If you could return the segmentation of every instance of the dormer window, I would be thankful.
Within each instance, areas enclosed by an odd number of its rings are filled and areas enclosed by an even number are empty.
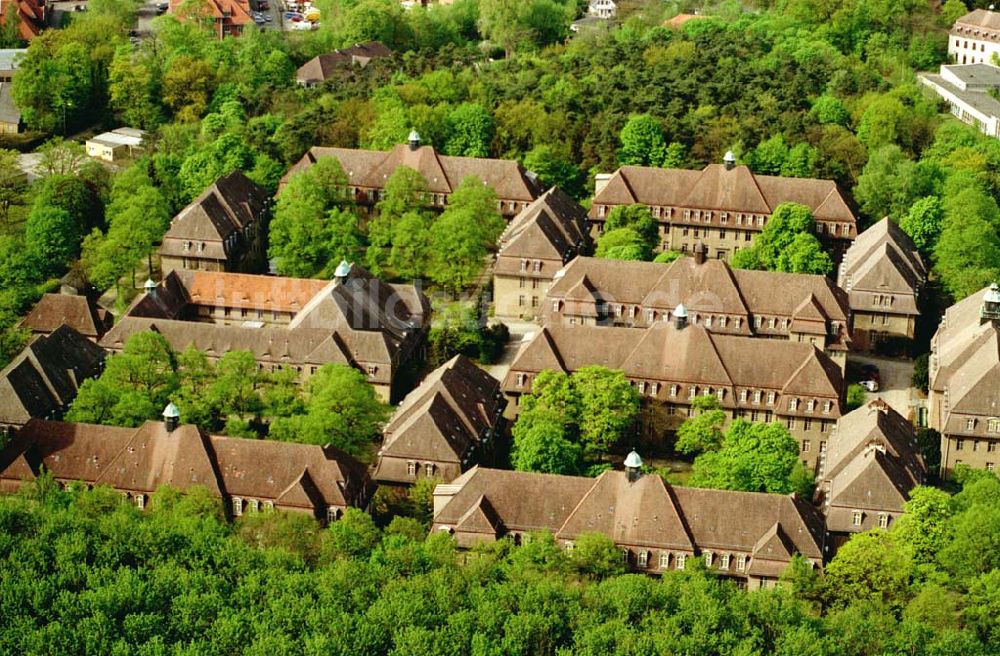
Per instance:
[[[646,312],[646,320],[649,324],[653,322],[655,317],[655,313],[653,309],[648,309]]]
[[[832,402],[828,400],[824,402],[823,407],[823,413],[825,414],[829,414],[831,410],[832,406]]]
[[[863,519],[863,512],[859,510],[852,511],[852,526],[857,527],[861,527]]]
[[[719,401],[723,400],[725,390],[723,388],[719,388],[721,389],[716,390],[716,396]]]
[[[237,517],[243,515],[243,502],[242,498],[238,497],[234,497],[232,500],[233,515]]]
[[[813,400],[808,400],[806,408],[807,412],[813,412],[815,407],[815,401]]]
[[[650,395],[655,397],[657,395],[658,391],[658,383],[654,382],[650,384]]]
[[[557,300],[552,302],[552,311],[556,313],[559,312],[560,307],[559,306],[559,301]]]
[[[648,566],[648,562],[649,552],[646,550],[641,550],[638,555],[638,566],[641,568],[645,568]]]
[[[425,463],[425,476],[430,477],[434,475],[435,467],[434,463]]]
[[[689,399],[693,400],[696,396],[697,392],[697,388],[693,386],[689,388]]]
[[[529,262],[525,259],[521,259],[520,262],[520,271],[524,272],[527,271],[528,263]]]
[[[408,461],[407,466],[407,474],[410,476],[416,476],[416,469],[417,465],[415,461]]]
[[[676,397],[678,393],[678,386],[676,385],[671,385],[670,390],[670,396],[672,397]]]
[[[669,566],[670,553],[664,552],[659,555],[659,569],[667,569]]]
[[[516,387],[521,388],[524,386],[526,375],[522,373],[516,373]]]
[[[377,373],[377,369],[376,365],[368,364],[366,370],[367,368],[367,373],[369,376],[373,376]]]
[[[730,566],[730,554],[722,554],[720,557],[720,561],[719,565],[720,569],[728,570]]]
[[[253,499],[249,500],[249,510],[253,512],[258,512],[259,510],[259,501],[256,499]]]
[[[755,316],[755,328],[759,329],[762,327],[763,323],[763,317],[759,316]]]
[[[970,418],[966,420],[966,430],[972,431],[975,427],[975,420],[974,418]]]
[[[988,420],[988,429],[987,427],[988,432],[995,433],[1000,432],[1000,419],[996,418],[992,418]]]
[[[638,390],[640,394],[645,394],[646,388],[646,382],[644,381],[639,381],[638,384]]]
[[[626,547],[625,549],[622,549],[621,554],[623,562],[628,563],[629,561],[629,551]]]
[[[767,398],[767,404],[770,405],[774,405],[775,399],[775,392],[769,392]]]
[[[884,513],[879,513],[879,527],[884,529],[888,528],[889,520],[889,514],[882,512]]]
[[[736,571],[742,572],[746,570],[746,554],[738,554],[736,557]]]
[[[533,263],[533,271],[537,273],[538,272],[540,272],[541,268],[541,261],[536,259]]]
[[[740,391],[740,403],[746,403],[748,398],[748,390],[744,389]]]
[[[776,321],[775,317],[770,317],[769,319],[768,326],[770,330],[774,330]]]
[[[145,506],[145,494],[137,494],[135,497],[135,502],[138,509],[143,510]]]
[[[686,554],[678,554],[676,558],[676,570],[684,570],[685,568]]]
[[[792,398],[789,403],[789,409],[793,411],[797,410],[799,404],[799,400],[796,398]]]
[[[721,328],[726,328],[727,322],[727,317],[723,316],[719,318],[719,324]]]
[[[713,553],[710,551],[705,551],[704,554],[704,561],[706,567],[711,567],[713,563]]]
[[[761,391],[757,390],[755,391],[754,392],[753,399],[753,403],[755,404],[759,404],[761,400]]]

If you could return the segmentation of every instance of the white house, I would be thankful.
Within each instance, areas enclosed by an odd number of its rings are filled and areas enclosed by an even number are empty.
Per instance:
[[[995,5],[990,5],[989,9],[977,9],[963,16],[956,21],[949,33],[948,55],[957,64],[991,63],[993,55],[1000,52],[1000,12],[994,11]]]
[[[989,136],[1000,137],[1000,101],[990,94],[990,90],[1000,90],[1000,68],[984,63],[960,65],[943,65],[939,74],[922,73],[918,76],[922,84],[933,90],[947,103],[952,114],[967,124],[972,125]]]
[[[588,15],[604,19],[613,19],[616,15],[617,7],[614,0],[589,0]]]
[[[141,150],[145,134],[142,130],[131,128],[119,128],[108,132],[102,133],[86,141],[86,151],[88,156],[111,162],[127,157],[131,157],[135,151]]]

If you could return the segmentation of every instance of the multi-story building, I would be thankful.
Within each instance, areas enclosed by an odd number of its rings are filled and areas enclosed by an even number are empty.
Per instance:
[[[96,342],[113,326],[113,315],[88,297],[83,295],[57,294],[45,294],[20,323],[19,327],[29,330],[36,335],[49,335],[65,324],[90,340]]]
[[[646,409],[642,418],[644,433],[654,439],[674,430],[692,413],[693,400],[702,395],[715,396],[729,418],[783,423],[800,444],[800,458],[806,467],[814,469],[837,419],[841,416],[844,385],[841,369],[831,358],[811,343],[760,339],[711,332],[702,325],[687,325],[687,311],[680,305],[674,310],[674,322],[659,322],[644,330],[578,325],[547,324],[522,344],[503,383],[504,392],[514,400],[515,411],[522,395],[531,392],[532,381],[544,369],[570,373],[590,364],[621,370],[638,391]]]
[[[588,15],[607,20],[615,18],[617,13],[617,3],[613,0],[589,0],[587,11]]]
[[[275,510],[306,513],[322,521],[337,520],[347,507],[366,507],[374,488],[363,465],[335,447],[205,435],[195,426],[177,424],[177,408],[170,404],[164,412],[164,422],[147,422],[135,429],[34,419],[21,429],[7,447],[0,451],[0,491],[11,492],[47,471],[60,483],[81,482],[89,486],[106,485],[121,492],[141,509],[158,489],[167,486],[183,491],[199,485],[221,500],[232,518],[254,511]]]
[[[913,425],[882,400],[874,400],[840,418],[830,436],[829,447],[821,461],[817,499],[823,505],[828,536],[826,547],[828,559],[852,534],[876,528],[889,529],[902,514],[911,489],[923,483],[926,476],[926,467],[918,446]]]
[[[631,570],[654,574],[687,568],[697,558],[711,571],[752,589],[772,586],[795,554],[800,554],[818,568],[823,564],[824,520],[814,506],[796,496],[675,487],[656,475],[641,475],[641,459],[633,452],[626,461],[626,472],[609,471],[592,478],[474,468],[449,484],[435,487],[433,530],[451,533],[461,548],[509,537],[517,544],[527,540],[532,532],[549,531],[562,548],[572,550],[577,540],[586,533],[598,532],[612,538]]]
[[[847,292],[852,319],[852,337],[855,346],[860,349],[873,350],[889,338],[912,340],[919,315],[919,296],[926,278],[926,268],[913,242],[893,221],[886,217],[862,233],[847,251],[839,268],[838,286]]]
[[[500,388],[500,382],[460,354],[432,372],[401,403],[383,430],[383,440],[373,478],[380,483],[397,484],[411,484],[422,478],[434,478],[448,483],[476,464],[488,464],[492,457],[497,436],[502,430],[506,400]]]
[[[849,345],[849,317],[846,295],[823,276],[732,269],[725,261],[706,259],[703,245],[697,243],[692,257],[682,257],[669,264],[578,257],[557,273],[543,304],[542,315],[547,321],[573,325],[598,325],[644,328],[671,320],[677,307],[684,305],[689,323],[700,325],[713,333],[788,340],[813,344],[832,358],[843,370]]]
[[[856,215],[848,198],[833,181],[825,180],[755,175],[747,166],[737,165],[733,153],[727,153],[723,164],[710,164],[701,171],[630,166],[623,166],[612,174],[598,174],[595,183],[595,194],[589,215],[596,235],[602,231],[605,219],[613,207],[636,204],[647,205],[660,226],[660,248],[689,252],[699,240],[708,248],[708,257],[726,259],[735,252],[750,245],[754,235],[762,231],[774,209],[782,203],[798,203],[809,207],[816,221],[817,235],[831,251],[836,262],[856,235]]]
[[[949,475],[958,464],[996,472],[1000,458],[1000,327],[1000,286],[994,284],[948,308],[932,341],[929,365],[929,426],[941,432],[941,475]]]
[[[1000,102],[995,98],[1000,86],[1000,68],[988,63],[967,64],[941,65],[939,74],[922,73],[917,76],[920,82],[936,93],[947,105],[951,114],[965,123],[973,126],[988,136],[1000,137]]]
[[[991,4],[989,9],[976,9],[958,19],[949,31],[948,54],[952,61],[961,64],[992,63],[994,54],[1000,53],[1000,15]]]
[[[188,3],[184,0],[169,0],[169,12],[182,20],[189,20],[199,22],[209,22],[213,25],[216,36],[220,40],[228,36],[239,36],[247,26],[255,24],[250,12],[249,0],[207,0],[203,3]]]
[[[236,170],[218,179],[173,218],[160,247],[161,270],[165,273],[175,269],[182,269],[252,273],[265,273],[267,269],[267,233],[272,201],[264,189]]]
[[[419,134],[412,130],[406,145],[399,145],[388,152],[326,147],[313,147],[282,177],[282,189],[291,175],[311,167],[320,157],[337,157],[347,175],[349,190],[361,210],[371,210],[384,194],[384,187],[391,174],[400,166],[406,166],[420,173],[427,184],[428,204],[431,209],[443,211],[453,190],[467,177],[477,177],[496,192],[498,200],[498,210],[508,220],[527,207],[540,193],[535,176],[521,167],[517,161],[439,155],[432,146],[421,146]]]
[[[495,315],[499,317],[535,317],[541,309],[541,305],[556,274],[572,258],[589,252],[591,246],[586,211],[559,188],[553,187],[530,204],[513,219],[502,236],[494,270],[493,285]]]
[[[290,366],[306,377],[326,363],[340,363],[360,369],[383,399],[394,401],[407,391],[399,386],[399,371],[421,359],[430,312],[428,300],[416,286],[385,284],[360,267],[343,263],[337,268],[335,280],[310,280],[218,272],[175,270],[169,273],[159,285],[149,282],[145,293],[135,300],[121,319],[99,342],[108,350],[121,351],[130,335],[152,329],[162,334],[177,352],[194,345],[213,361],[231,350],[250,350],[261,368],[269,370]]]
[[[0,373],[0,433],[7,435],[24,425],[33,418],[59,419],[74,399],[80,386],[85,380],[99,376],[103,368],[106,353],[91,340],[64,324],[47,335],[37,335]]]

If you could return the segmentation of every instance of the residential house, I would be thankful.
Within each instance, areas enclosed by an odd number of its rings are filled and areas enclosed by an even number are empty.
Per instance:
[[[120,320],[99,342],[110,351],[121,351],[130,335],[150,330],[160,332],[177,352],[194,345],[213,361],[231,350],[250,350],[263,370],[292,367],[306,378],[326,363],[340,363],[360,369],[382,398],[393,401],[404,393],[398,375],[401,370],[421,359],[430,312],[428,300],[416,286],[384,284],[361,267],[342,262],[333,281],[315,280],[203,271],[173,270],[157,285],[149,281],[146,292],[135,300]]]
[[[49,335],[61,326],[66,325],[85,337],[96,343],[113,325],[113,315],[90,298],[82,295],[52,294],[45,294],[20,323],[20,327],[29,330],[36,335]]]
[[[876,528],[890,529],[902,514],[911,490],[925,481],[927,470],[917,442],[913,425],[884,401],[878,398],[841,417],[830,436],[829,445],[821,463],[817,496],[824,508],[828,537],[826,546],[829,558],[852,534]]]
[[[589,0],[587,14],[601,19],[608,20],[615,18],[617,11],[617,6],[615,0]]]
[[[192,4],[186,0],[169,0],[169,12],[182,20],[191,20],[201,23],[210,22],[214,27],[215,34],[220,40],[228,36],[240,36],[246,27],[254,24],[249,5],[249,0],[204,0],[199,3]]]
[[[12,86],[10,82],[0,82],[0,133],[5,134],[16,134],[20,132],[23,126],[20,111],[14,102],[12,95]]]
[[[0,49],[0,82],[6,83],[11,82],[19,66],[20,57],[26,53],[27,49]]]
[[[556,475],[474,468],[449,484],[437,486],[434,493],[434,517],[432,530],[451,533],[461,548],[508,538],[519,544],[529,540],[532,532],[549,531],[561,547],[571,551],[582,534],[598,532],[612,538],[631,570],[653,574],[686,569],[697,558],[711,571],[752,589],[772,586],[795,554],[800,554],[817,567],[823,566],[823,518],[813,506],[792,494],[788,496],[670,486],[658,475],[641,475],[641,459],[633,452],[626,461],[626,471],[605,471],[597,479]]]
[[[8,3],[14,2],[16,7],[16,18],[18,22],[18,35],[22,41],[29,42],[41,33],[47,27],[49,3],[44,0],[8,0],[0,4],[0,24],[5,26],[8,18]]]
[[[1000,103],[995,96],[1000,89],[1000,68],[984,63],[968,64],[942,65],[939,74],[921,73],[918,78],[922,84],[930,89],[945,101],[952,115],[964,122],[975,127],[986,135],[1000,138]]]
[[[132,128],[119,128],[109,132],[105,132],[89,139],[85,143],[86,151],[88,156],[110,162],[118,161],[132,157],[142,150],[145,137],[145,132],[141,130]]]
[[[852,318],[852,339],[858,349],[873,350],[888,340],[912,340],[919,315],[919,296],[927,275],[927,270],[914,243],[893,221],[886,217],[862,233],[846,252],[838,272],[838,286],[847,292]]]
[[[941,476],[950,475],[958,464],[996,472],[1000,460],[1000,330],[1000,286],[994,284],[948,308],[932,340],[929,364],[929,425],[941,433]]]
[[[989,9],[976,9],[958,19],[949,31],[948,54],[951,60],[960,64],[990,64],[994,54],[1000,53],[1000,13],[994,11],[994,6],[990,5]]]
[[[105,352],[92,341],[65,324],[48,335],[37,335],[0,373],[0,432],[8,435],[23,426],[32,418],[59,419],[74,399],[80,386],[85,380],[98,377],[103,369]]]
[[[373,478],[380,483],[395,484],[411,484],[422,478],[434,478],[446,482],[453,480],[472,466],[489,462],[492,457],[496,440],[503,427],[503,413],[506,403],[499,381],[460,354],[432,372],[402,401],[383,431],[383,440]]]
[[[163,273],[176,269],[254,273],[264,273],[267,269],[267,234],[271,209],[271,200],[267,191],[236,170],[217,180],[173,218],[159,250]]]
[[[0,453],[0,491],[11,492],[39,476],[44,469],[60,483],[81,482],[89,486],[108,485],[143,509],[154,492],[165,486],[184,491],[199,485],[223,501],[230,517],[271,509],[306,513],[324,522],[338,519],[347,507],[365,507],[374,489],[363,465],[335,447],[205,435],[192,425],[178,425],[173,404],[165,410],[165,422],[147,422],[135,429],[32,419]]]
[[[574,257],[588,253],[591,247],[586,210],[557,187],[552,187],[519,213],[511,222],[500,239],[500,245],[494,269],[493,288],[495,315],[499,317],[520,317],[537,315],[541,304],[557,272]]]
[[[818,236],[831,251],[836,261],[856,235],[856,215],[848,198],[833,181],[825,180],[756,175],[746,166],[737,166],[733,153],[727,153],[723,164],[710,164],[700,171],[680,169],[624,166],[612,174],[598,174],[595,181],[595,194],[589,214],[596,237],[602,230],[605,219],[613,208],[622,205],[642,204],[648,206],[660,226],[660,248],[690,252],[698,241],[704,242],[709,257],[727,259],[735,252],[750,245],[754,235],[762,231],[774,209],[782,203],[798,203],[809,207],[815,217]]]
[[[477,177],[494,190],[498,198],[498,210],[508,220],[527,207],[540,193],[535,176],[523,169],[517,161],[439,155],[432,146],[420,146],[420,136],[413,130],[406,145],[399,145],[388,152],[326,147],[313,147],[289,171],[282,179],[282,188],[290,176],[311,166],[321,157],[337,157],[348,177],[349,190],[362,210],[371,210],[384,194],[384,185],[398,166],[406,166],[419,172],[427,183],[428,203],[432,209],[443,211],[450,193],[467,177]]]
[[[372,60],[392,57],[393,52],[380,41],[370,41],[363,43],[357,43],[348,48],[340,49],[314,57],[299,68],[296,73],[296,80],[299,85],[306,87],[312,87],[322,83],[354,67],[365,68]]]
[[[644,328],[671,320],[677,307],[683,305],[688,315],[688,323],[701,325],[714,333],[813,343],[844,369],[849,345],[849,315],[846,295],[824,276],[733,269],[724,261],[706,259],[703,245],[697,243],[692,257],[682,257],[669,264],[578,257],[557,273],[543,304],[542,315],[546,321],[574,325],[595,325]]]
[[[644,330],[586,325],[547,324],[536,333],[526,337],[511,364],[502,387],[518,405],[521,395],[531,392],[532,380],[545,369],[570,373],[592,364],[622,371],[637,390],[646,408],[642,418],[642,433],[655,439],[677,428],[692,412],[692,402],[699,396],[715,396],[729,419],[743,418],[753,421],[782,422],[800,443],[800,458],[806,467],[814,469],[833,426],[842,413],[843,377],[840,367],[813,343],[760,339],[712,332],[699,324],[687,324],[687,310],[678,305],[672,322],[659,322]]]

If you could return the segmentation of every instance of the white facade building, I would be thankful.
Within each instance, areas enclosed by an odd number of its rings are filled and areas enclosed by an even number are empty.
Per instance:
[[[964,122],[975,127],[989,136],[1000,137],[1000,102],[989,91],[1000,90],[1000,68],[987,64],[974,64],[942,66],[939,74],[924,73],[918,76],[922,84],[932,89],[947,103],[952,114]]]
[[[958,19],[953,26],[949,33],[948,55],[957,64],[992,64],[994,54],[1000,53],[1000,12],[994,11],[994,5],[990,5],[990,9],[977,9]]]
[[[589,0],[588,15],[604,19],[611,19],[616,16],[617,8],[616,3],[612,0]]]

